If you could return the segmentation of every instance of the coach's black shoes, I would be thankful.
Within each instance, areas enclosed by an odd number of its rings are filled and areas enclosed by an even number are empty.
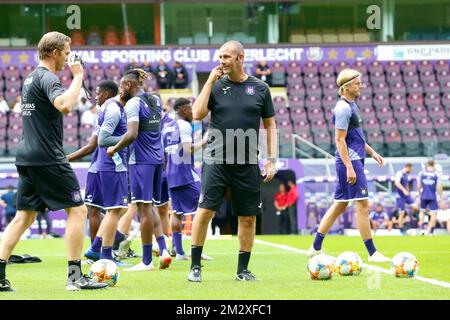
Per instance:
[[[236,276],[236,280],[239,281],[258,281],[258,280],[255,275],[252,274],[249,270],[245,269],[244,270],[237,274]]]
[[[77,291],[81,290],[86,289],[86,290],[101,289],[108,287],[108,283],[102,283],[98,282],[96,277],[91,279],[88,275],[84,275],[76,281],[72,281],[71,279],[67,279],[66,290],[71,291]]]
[[[192,267],[188,275],[188,280],[192,282],[200,282],[202,281],[201,274],[201,267],[199,266],[196,266]]]
[[[14,292],[15,290],[11,287],[10,283],[7,279],[4,279],[0,280],[0,292]]]

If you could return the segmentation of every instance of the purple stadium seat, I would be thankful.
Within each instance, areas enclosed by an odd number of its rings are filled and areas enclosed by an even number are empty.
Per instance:
[[[7,126],[8,122],[8,118],[7,114],[0,113],[0,136],[5,134],[5,130]]]
[[[398,130],[397,122],[392,118],[384,118],[383,120],[379,119],[382,121],[381,126],[383,131],[390,130]]]
[[[78,112],[74,111],[71,112],[63,117],[63,121],[64,125],[69,124],[70,124],[73,126],[78,126],[79,120]]]
[[[65,64],[62,70],[57,72],[57,76],[60,78],[64,75],[65,75],[70,78],[72,77],[72,74],[67,64]],[[83,73],[86,75],[89,73],[87,72]]]
[[[157,81],[156,77],[152,74],[149,73],[149,75],[145,80],[145,86],[147,87],[147,91],[151,92],[156,91],[157,91],[158,87]],[[112,77],[111,80],[114,80],[114,77]],[[120,82],[120,77],[119,80]]]
[[[308,117],[310,121],[319,120],[323,120],[324,118],[324,113],[321,107],[310,107],[312,108],[308,108],[307,111]]]
[[[272,98],[273,104],[275,109],[279,109],[281,108],[285,109],[287,107],[286,100],[283,96],[273,96]]]
[[[383,108],[378,108],[376,111],[377,116],[380,121],[382,121],[386,119],[392,119],[393,117],[392,109],[389,107],[381,107]]]
[[[300,64],[294,61],[291,62],[290,61],[287,67],[287,71],[289,77],[290,74],[294,74],[301,75],[302,72]]]
[[[370,83],[371,81],[372,85],[375,85],[379,83],[384,83],[386,80],[385,76],[383,72],[375,71],[370,73]]]
[[[367,119],[364,123],[364,128],[367,132],[376,131],[380,131],[380,127],[379,122],[377,118],[369,118],[371,119]]]
[[[399,63],[395,61],[390,61],[386,63],[385,68],[387,74],[391,73],[392,72],[396,72],[396,73],[400,74],[401,71]]]
[[[407,85],[407,93],[412,94],[416,94],[420,95],[423,94],[423,87],[421,83],[419,82],[409,82]]]
[[[383,65],[377,60],[373,60],[375,61],[370,62],[368,67],[368,71],[372,76],[372,74],[378,72],[378,73],[382,73],[384,72]]]
[[[417,72],[417,66],[415,62],[408,60],[406,61],[404,61],[401,65],[401,69],[403,73],[406,73],[410,71]]]
[[[298,84],[302,86],[303,86],[303,80],[300,74],[292,73],[290,74],[288,74],[287,80],[287,84],[288,86],[292,86]]]
[[[8,139],[7,144],[7,148],[9,156],[15,156],[18,150],[20,142],[21,142],[21,136],[10,136]]]
[[[349,66],[348,62],[344,60],[345,61],[340,61],[336,64],[335,68],[336,72],[336,74],[338,74],[343,70],[349,68]]]
[[[337,97],[334,95],[325,95],[322,100],[322,104],[325,110],[333,109],[335,106],[337,102]]]
[[[359,60],[358,60],[354,62],[352,68],[359,71],[362,75],[366,75],[367,73],[367,67],[365,63]]]
[[[91,78],[99,76],[103,78],[105,77],[105,73],[102,66],[100,64],[96,63],[95,63],[90,66],[89,71]]]
[[[79,143],[78,139],[76,135],[64,135],[63,146],[66,153],[71,153],[75,151],[79,148]]]
[[[417,129],[420,132],[433,129],[434,128],[432,120],[427,116],[423,117],[416,117],[414,118],[416,125]]]
[[[373,105],[372,99],[370,95],[361,94],[357,99],[356,102],[357,104],[360,108],[365,107],[372,107]]]
[[[369,106],[360,107],[360,113],[363,120],[365,120],[373,118],[376,116],[375,112],[372,106],[371,105],[367,105]]]
[[[305,75],[307,74],[311,74],[318,75],[318,68],[316,64],[316,63],[309,61],[303,66],[303,71]]]
[[[416,130],[416,126],[413,119],[411,118],[400,118],[402,119],[398,119],[398,127],[400,131]]]
[[[330,135],[328,131],[315,131],[317,132],[313,132],[313,140],[316,145],[320,148],[328,152],[331,152],[331,144]],[[317,152],[316,151],[316,156],[321,156],[321,154]]]
[[[426,93],[424,103],[425,101],[425,106],[429,109],[434,106],[440,106],[440,99],[439,94],[431,93]]]
[[[11,64],[7,66],[6,67],[4,71],[4,76],[5,78],[9,78],[13,77],[18,78],[20,77],[20,69],[16,66]]]
[[[311,121],[311,130],[312,132],[319,131],[328,131],[328,129],[326,121],[323,119],[319,119]]]
[[[436,130],[445,129],[449,129],[450,127],[449,119],[446,117],[443,117],[439,118],[433,118],[433,121],[434,127]]]
[[[82,124],[84,125],[80,125],[79,130],[79,134],[81,139],[84,141],[84,140],[87,136],[88,140],[91,136],[94,129],[94,126],[93,126],[89,124]],[[83,143],[82,145],[84,145]]]
[[[105,71],[107,78],[111,79],[115,76],[119,78],[121,77],[122,73],[119,66],[116,64],[108,64]]]
[[[22,126],[22,114],[20,113],[9,113],[8,118],[9,116],[9,125],[10,127],[15,125],[18,126]]]
[[[376,95],[373,103],[376,109],[384,107],[389,107],[389,99],[387,95]]]
[[[14,102],[16,100],[17,96],[20,96],[21,94],[20,87],[19,89],[13,88],[7,88],[4,95],[5,100],[9,102],[8,103]]]
[[[313,108],[320,108],[321,106],[321,98],[317,96],[307,96],[307,97],[305,101],[305,106],[307,110],[309,110]]]
[[[449,65],[449,61],[447,60],[440,60],[436,62],[435,67],[436,73],[438,73],[443,70],[450,71]]]
[[[402,141],[405,148],[405,155],[408,156],[415,156],[419,155],[421,151],[420,144],[420,138],[416,130],[405,130],[401,132]]]
[[[450,81],[450,71],[446,70],[442,70],[437,73],[437,79],[439,83],[441,86],[446,83]]]
[[[439,94],[440,92],[439,84],[438,83],[434,81],[435,82],[427,82],[425,85],[425,92],[428,93]]]
[[[425,70],[420,73],[420,80],[421,80],[423,84],[425,84],[429,82],[434,82],[436,79],[434,72],[429,70]]]
[[[450,93],[450,81],[446,81],[448,82],[442,84],[442,89],[441,89],[443,94],[446,95],[444,94]]]
[[[405,95],[401,94],[394,94],[396,95],[392,95],[390,99],[390,105],[394,108],[398,107],[399,106],[406,106],[406,99]]]
[[[292,111],[293,110],[302,107],[304,107],[304,99],[302,97],[296,96],[289,96],[289,105]]]
[[[7,135],[9,140],[13,140],[15,138],[21,138],[23,133],[23,129],[21,124],[16,124],[12,125],[10,124],[7,130]]]
[[[326,120],[330,127],[331,127],[334,114],[334,108],[329,108],[331,109],[325,109],[324,112],[324,116]]]
[[[319,85],[319,78],[317,74],[311,73],[305,73],[303,79],[306,87],[311,84],[315,84]]]
[[[75,137],[78,133],[77,124],[69,123],[64,123],[63,130],[64,128],[64,135],[75,135]]]
[[[411,114],[415,120],[422,118],[429,116],[428,115],[426,108],[422,105],[419,105],[411,107]]]
[[[297,107],[299,108],[291,109],[291,116],[294,123],[298,120],[307,120],[307,113],[305,108],[303,107]]]
[[[331,83],[323,87],[323,93],[325,96],[336,95],[337,95],[338,89],[337,85],[335,84],[336,83],[332,84]]]
[[[60,78],[61,86],[67,89],[70,85],[72,81],[72,78],[71,77],[64,74]]]
[[[403,73],[403,76],[405,84],[407,85],[411,82],[417,82],[419,81],[419,77],[417,72],[415,71],[408,71]]]
[[[428,112],[430,117],[434,122],[435,120],[436,119],[443,118],[447,117],[447,116],[443,107],[439,104],[432,106],[428,106]]]
[[[443,106],[447,109],[450,109],[450,92],[448,93],[443,95],[442,98],[442,102]]]
[[[375,95],[380,95],[389,96],[390,92],[390,90],[388,86],[385,82],[381,82],[374,85],[373,86],[373,90]]]
[[[396,71],[389,71],[388,73],[387,71],[387,75],[386,79],[387,81],[391,86],[398,83],[403,83],[401,73]]]
[[[418,63],[418,67],[419,73],[422,73],[426,71],[431,71],[429,72],[433,73],[433,66],[429,61],[423,60]]]
[[[407,98],[407,103],[410,107],[419,106],[423,106],[423,99],[422,95],[413,94],[409,94]]]
[[[438,140],[439,148],[440,152],[444,152],[448,154],[450,153],[450,129],[446,128],[448,129],[439,130],[438,133]]]
[[[322,89],[319,83],[312,83],[306,86],[306,95],[309,96],[315,96],[319,98],[322,96]]]
[[[366,81],[366,85],[361,88],[361,95],[363,95],[372,96],[373,94],[373,89],[371,84],[367,82]]]
[[[90,81],[92,89],[95,90],[98,85],[103,81],[105,80],[105,77],[103,76],[97,75],[93,77],[91,77],[91,83]]]
[[[384,146],[384,139],[383,134],[377,131],[370,131],[372,132],[367,132],[366,138],[371,147],[372,147],[379,152],[383,152]]]
[[[292,97],[297,97],[304,98],[305,94],[305,89],[302,85],[296,84],[297,85],[293,85],[289,90],[289,96]]]
[[[320,78],[320,83],[324,86],[328,84],[334,84],[336,83],[336,79],[333,73],[321,73]]]
[[[390,131],[384,131],[385,137],[385,141],[387,149],[387,154],[390,156],[401,156],[404,152],[403,148],[401,148],[402,142],[402,138],[398,130],[392,130]]]
[[[290,117],[289,113],[289,109],[287,108],[280,108],[275,110],[275,116],[276,120],[288,120],[289,122]]]
[[[274,62],[271,67],[272,73],[272,86],[276,87],[281,86],[285,86],[286,78],[286,73],[284,65],[279,62]]]
[[[393,111],[394,117],[398,119],[399,120],[406,118],[410,118],[411,116],[409,109],[406,105],[400,105],[393,108]]]
[[[291,130],[292,132],[292,126],[290,121],[285,119],[284,120],[278,119],[276,117],[276,121],[277,129],[285,131],[286,130]]]
[[[310,126],[308,121],[306,120],[300,119],[296,121],[295,120],[293,131],[298,134],[301,133],[305,132],[309,133],[310,131]]]
[[[15,89],[20,90],[21,88],[22,83],[19,77],[12,76],[12,77],[7,78],[5,79],[5,83],[6,89],[10,89],[14,88]]]
[[[399,94],[406,95],[406,87],[403,83],[402,80],[401,82],[397,82],[393,83],[390,84],[391,94],[396,95],[394,94]]]
[[[427,129],[429,130],[424,130],[420,132],[419,136],[421,140],[421,141],[424,145],[424,147],[428,144],[430,144],[436,142],[437,138],[437,137],[436,133],[434,129]]]
[[[0,67],[0,78],[1,80],[4,76],[4,71],[2,67]]]
[[[23,66],[21,70],[21,76],[23,80],[27,77],[27,75],[31,73],[35,68],[35,66],[28,64],[27,64]]]
[[[326,61],[323,61],[319,67],[319,73],[324,74],[322,73],[327,73],[334,74],[335,71],[333,66],[330,62]]]

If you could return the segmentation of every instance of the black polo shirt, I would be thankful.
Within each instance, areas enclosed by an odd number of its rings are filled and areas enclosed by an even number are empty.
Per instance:
[[[231,82],[228,77],[225,76],[216,82],[212,90],[207,108],[211,110],[211,124],[208,137],[208,144],[205,150],[204,156],[204,160],[209,161],[216,161],[228,164],[257,164],[258,147],[261,118],[269,118],[275,115],[271,94],[267,84],[253,76],[249,76],[248,79],[242,82]]]
[[[43,66],[38,66],[32,73],[28,75],[23,84],[22,93],[22,101],[21,110],[23,121],[23,137],[18,150],[16,158],[16,165],[23,166],[44,166],[68,163],[63,147],[63,114],[53,106],[55,98],[65,93],[65,89],[61,86],[59,78],[53,73]]]

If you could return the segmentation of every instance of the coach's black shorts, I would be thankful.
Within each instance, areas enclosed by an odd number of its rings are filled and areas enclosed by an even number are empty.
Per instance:
[[[79,206],[84,204],[81,195],[79,183],[69,163],[63,164],[44,166],[17,166],[19,177],[17,196],[17,210],[44,211],[48,208],[53,211]]]
[[[261,178],[259,166],[247,164],[243,165],[217,164],[207,164],[203,163],[202,170],[202,190],[199,201],[199,207],[215,211],[218,211],[228,187],[230,187],[232,195],[232,202],[233,214],[239,216],[252,216],[261,214],[261,203],[260,188]]]

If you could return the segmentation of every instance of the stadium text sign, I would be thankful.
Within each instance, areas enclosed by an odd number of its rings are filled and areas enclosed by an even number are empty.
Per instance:
[[[383,46],[385,45],[378,46],[378,59],[382,61],[388,61],[395,60],[399,61],[412,60],[448,60],[450,57],[450,44],[428,44],[424,45],[396,45],[388,46],[390,45]]]

